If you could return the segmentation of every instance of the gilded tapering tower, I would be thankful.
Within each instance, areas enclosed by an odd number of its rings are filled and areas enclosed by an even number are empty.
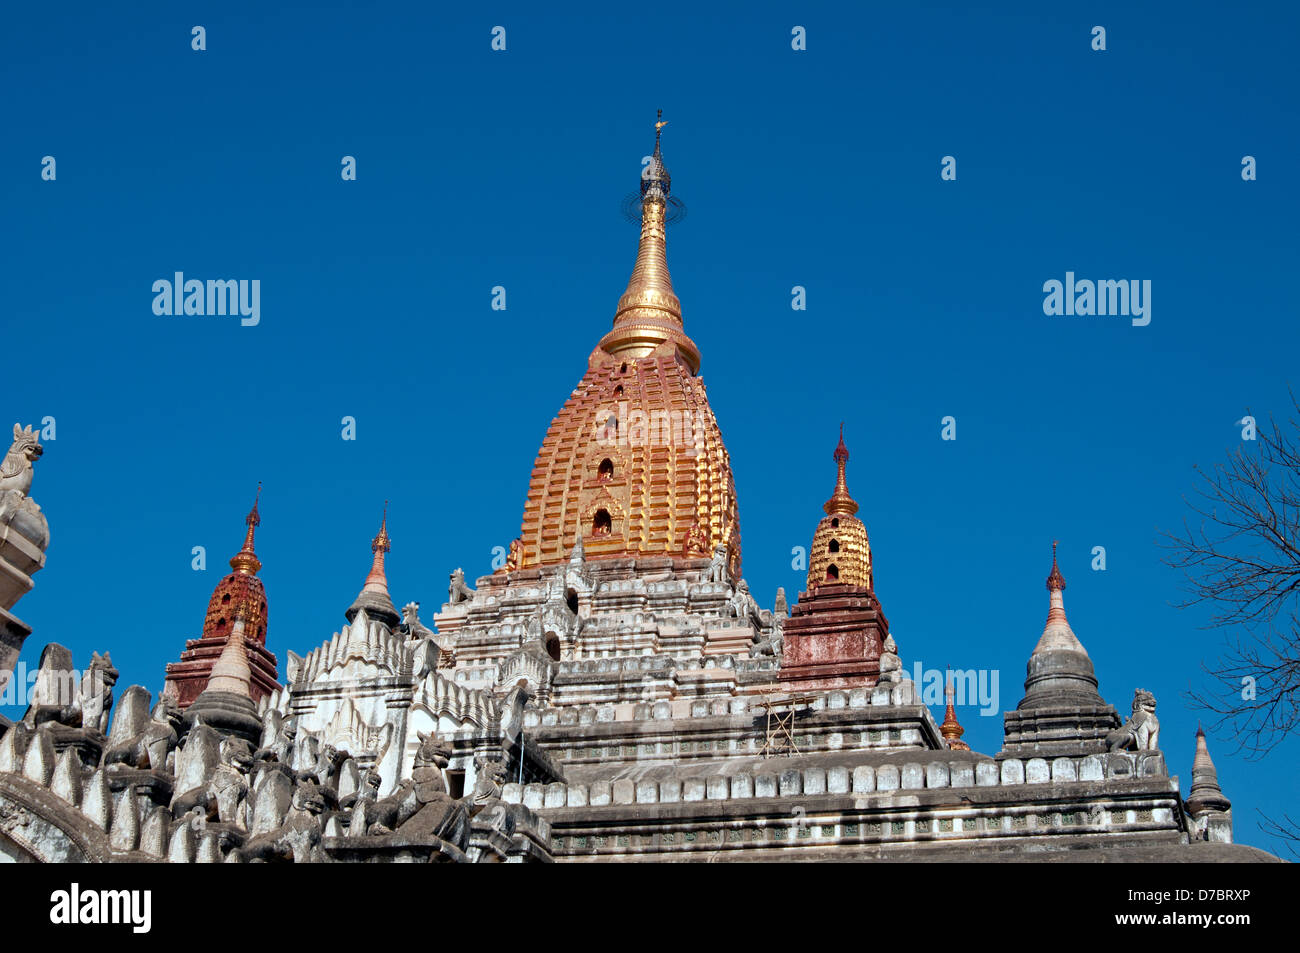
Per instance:
[[[613,326],[589,355],[587,372],[550,425],[533,467],[514,569],[550,566],[565,562],[580,539],[588,559],[627,557],[709,557],[722,547],[731,578],[739,579],[741,549],[737,503],[729,458],[699,375],[701,353],[684,331],[680,302],[673,289],[666,258],[666,232],[671,180],[661,152],[662,119],[656,125],[656,146],[641,181],[641,234],[635,265],[626,290],[617,303]]]

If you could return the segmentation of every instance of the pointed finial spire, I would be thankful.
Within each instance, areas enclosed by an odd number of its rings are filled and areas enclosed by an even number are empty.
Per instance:
[[[242,548],[230,561],[230,565],[234,570],[250,575],[255,575],[261,569],[261,564],[254,551],[254,544],[255,530],[260,524],[260,516],[258,507],[262,485],[259,481],[254,503],[245,520],[247,528],[245,540]]]
[[[947,670],[945,694],[946,704],[945,718],[940,728],[941,735],[946,739],[950,750],[970,750],[969,745],[960,740],[965,731],[958,721],[955,712],[955,691],[952,676],[951,669]]]
[[[841,422],[839,440],[833,456],[838,468],[836,488],[831,498],[824,504],[823,508],[828,515],[853,515],[858,511],[859,507],[849,493],[846,483],[846,465],[849,459],[849,453],[843,439],[843,422]]]
[[[387,506],[389,501],[385,501],[380,530],[372,541],[371,549],[373,554],[372,565],[360,593],[345,613],[350,624],[363,609],[369,618],[383,622],[391,628],[401,622],[401,617],[395,608],[389,594],[385,568],[385,555],[392,549],[386,526]]]
[[[386,529],[386,513],[388,502],[386,499],[384,506],[381,528],[372,541],[371,547],[373,555],[372,566],[363,587],[363,591],[388,593],[384,562],[385,554],[391,551],[390,539]]]
[[[1065,579],[1060,571],[1057,559],[1058,542],[1053,540],[1053,558],[1051,571],[1046,581],[1046,586],[1050,593],[1050,601],[1048,621],[1049,626],[1053,623],[1065,623],[1068,629],[1063,602],[1063,591],[1066,587]]]
[[[1060,571],[1057,560],[1057,555],[1058,541],[1054,540],[1052,544],[1053,554],[1052,568],[1046,583],[1047,587],[1050,591],[1063,591],[1066,587],[1066,583],[1063,576]]]
[[[1231,802],[1223,793],[1218,781],[1216,768],[1210,756],[1206,736],[1202,728],[1198,722],[1195,754],[1192,767],[1192,783],[1187,803],[1188,810],[1195,815],[1208,811],[1217,811],[1226,812],[1231,808]]]
[[[676,352],[690,369],[692,374],[699,373],[700,351],[683,330],[681,303],[674,291],[666,260],[666,229],[671,189],[671,177],[664,163],[661,148],[661,130],[666,124],[659,109],[654,152],[642,170],[640,181],[641,207],[641,231],[636,261],[626,289],[617,306],[612,330],[601,340],[598,346],[608,354],[636,358],[646,356],[662,345],[672,343]]]

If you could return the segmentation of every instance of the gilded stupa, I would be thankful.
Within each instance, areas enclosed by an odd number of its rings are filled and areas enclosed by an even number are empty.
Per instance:
[[[671,181],[661,151],[662,111],[654,151],[641,179],[641,230],[637,256],[627,288],[618,301],[612,328],[591,352],[586,373],[550,425],[532,470],[520,537],[509,569],[564,564],[575,542],[581,540],[587,558],[644,557],[708,558],[723,546],[729,575],[739,579],[741,550],[737,502],[729,458],[699,373],[701,353],[684,331],[681,304],[674,291],[666,260],[666,227]]]
[[[809,554],[807,588],[810,593],[825,584],[839,584],[873,588],[870,545],[866,526],[855,515],[860,507],[849,493],[846,481],[846,469],[849,453],[843,439],[843,427],[841,423],[839,441],[833,455],[838,471],[836,486],[831,497],[823,506],[826,515],[820,522],[815,532]]]

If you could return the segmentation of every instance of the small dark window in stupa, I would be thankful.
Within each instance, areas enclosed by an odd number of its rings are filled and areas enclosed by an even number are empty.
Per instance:
[[[226,592],[223,596],[221,600],[222,604],[226,604],[230,602],[231,598],[230,593]]]
[[[612,518],[606,509],[599,509],[595,515],[593,522],[593,535],[602,536],[610,534],[612,530]]]
[[[831,526],[834,528],[838,528],[840,524],[838,518],[833,518],[831,521]]]
[[[620,373],[626,374],[628,369],[627,363],[623,363],[620,369]]]
[[[832,553],[838,553],[840,550],[840,545],[838,540],[832,539],[829,545],[829,551]]]
[[[614,474],[614,466],[611,459],[607,458],[600,463],[598,470],[599,479],[604,480],[611,480]]]
[[[548,634],[545,644],[548,655],[555,661],[559,661],[561,656],[561,651],[559,638],[554,634]]]
[[[572,612],[576,615],[579,609],[579,602],[577,594],[575,590],[571,588],[567,591],[566,598],[566,603],[571,612]]]
[[[614,396],[622,396],[624,392],[624,389],[622,385],[617,385],[614,391]]]
[[[836,581],[839,577],[839,569],[833,564],[828,567],[826,574],[826,581]]]

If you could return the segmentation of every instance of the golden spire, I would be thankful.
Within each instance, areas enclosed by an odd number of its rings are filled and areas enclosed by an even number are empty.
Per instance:
[[[385,501],[382,521],[380,530],[372,542],[373,562],[362,591],[381,592],[387,595],[388,591],[384,563],[385,554],[391,550],[390,539],[386,530],[386,512],[388,501]]]
[[[629,283],[617,306],[613,328],[601,341],[599,347],[609,354],[635,358],[647,356],[662,345],[670,343],[691,369],[692,374],[698,373],[700,358],[698,347],[684,334],[680,301],[675,294],[666,260],[666,220],[669,210],[671,178],[663,162],[660,138],[665,123],[660,109],[656,125],[656,147],[641,177],[642,211],[641,233],[636,261]]]
[[[839,441],[833,456],[838,468],[836,487],[832,497],[822,506],[827,515],[821,519],[815,532],[809,554],[807,585],[809,593],[821,585],[836,584],[873,588],[870,544],[865,526],[854,514],[860,509],[847,490],[845,473],[849,454],[843,440],[843,426],[841,422]]]
[[[823,508],[828,515],[841,515],[850,516],[856,513],[859,507],[849,494],[846,483],[846,465],[849,459],[849,453],[843,440],[843,424],[841,421],[839,442],[833,455],[838,467],[838,472],[836,488],[831,498],[824,504]]]
[[[950,669],[947,674],[947,682],[945,691],[946,705],[945,717],[940,729],[941,734],[947,742],[950,750],[970,750],[969,745],[960,740],[965,731],[956,718],[954,700],[956,696]]]
[[[260,518],[258,506],[262,484],[259,482],[254,504],[245,521],[247,526],[246,537],[242,548],[230,561],[231,567],[238,572],[255,576],[262,566],[254,551],[254,540],[255,528],[260,525]]]

